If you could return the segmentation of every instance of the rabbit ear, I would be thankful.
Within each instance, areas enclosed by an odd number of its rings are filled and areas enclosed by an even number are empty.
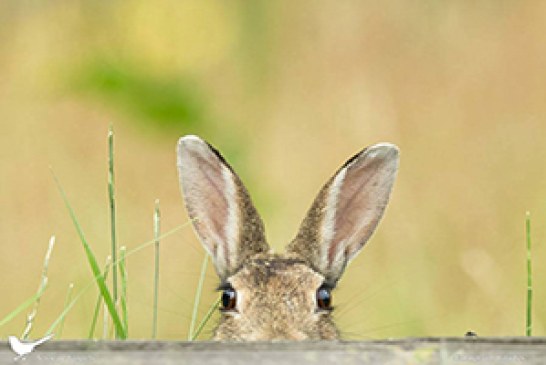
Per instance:
[[[393,144],[381,143],[365,149],[347,161],[335,175],[326,183],[317,196],[301,226],[298,234],[288,247],[287,251],[303,258],[326,278],[327,283],[334,286],[350,259],[356,255],[370,237],[382,216],[390,195],[398,168],[398,148]]]
[[[205,248],[212,257],[218,275],[224,280],[236,271],[245,259],[252,255],[269,250],[265,237],[263,223],[251,201],[249,194],[238,177],[217,150],[198,137],[194,136],[181,137],[178,143],[177,160],[180,183],[187,210],[196,232]]]

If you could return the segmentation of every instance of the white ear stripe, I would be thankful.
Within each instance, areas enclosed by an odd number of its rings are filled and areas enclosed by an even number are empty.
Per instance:
[[[224,179],[226,189],[225,194],[228,203],[227,222],[225,226],[225,232],[227,252],[223,252],[229,256],[223,258],[227,268],[229,266],[229,261],[236,262],[238,261],[237,252],[238,254],[237,245],[239,240],[240,230],[239,231],[240,223],[240,214],[237,202],[237,188],[231,172],[226,166],[222,166],[222,175]],[[219,259],[222,256],[218,255]]]
[[[320,231],[321,244],[320,248],[321,252],[321,266],[319,267],[325,268],[329,267],[332,261],[330,255],[331,243],[335,235],[336,209],[338,202],[338,197],[347,171],[344,167],[334,179],[329,189],[329,194],[328,192],[325,209],[325,213]],[[338,248],[341,246],[334,246]]]
[[[388,143],[380,143],[368,148],[350,160],[340,169],[331,182],[326,195],[324,203],[322,221],[319,226],[319,237],[320,241],[318,263],[319,268],[338,276],[342,273],[345,266],[360,250],[372,234],[381,218],[389,197],[398,167],[398,147]]]

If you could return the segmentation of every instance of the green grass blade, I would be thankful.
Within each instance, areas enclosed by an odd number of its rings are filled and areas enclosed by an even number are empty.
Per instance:
[[[155,205],[153,221],[154,229],[155,253],[154,280],[154,298],[153,309],[152,332],[152,339],[155,339],[157,335],[157,324],[158,302],[159,278],[159,261],[160,227],[160,211],[159,200],[155,200]]]
[[[88,339],[91,340],[94,338],[94,335],[98,318],[99,313],[101,304],[102,304],[102,297],[99,292],[97,299],[94,312],[93,317],[88,336]],[[103,274],[105,281],[107,280],[108,275],[110,267],[111,260],[111,256],[108,256]]]
[[[12,320],[20,313],[34,303],[38,297],[42,295],[43,291],[42,291],[35,294],[26,300],[17,307],[3,318],[0,321],[0,327],[8,323]]]
[[[105,340],[109,338],[109,320],[108,311],[106,307],[103,310],[103,329],[102,340]]]
[[[63,189],[59,181],[51,169],[53,177],[72,220],[83,246],[90,266],[101,294],[111,316],[117,332],[120,336],[120,338],[125,339],[126,337],[121,320],[113,302],[112,297],[109,291],[94,254],[85,237],[73,210]]]
[[[111,243],[112,269],[112,291],[114,304],[118,302],[118,291],[117,268],[117,253],[116,230],[116,210],[114,188],[114,135],[112,126],[110,126],[108,134],[108,190],[110,213]],[[119,339],[120,335],[116,326],[115,333],[115,337]]]
[[[219,306],[220,304],[221,298],[220,296],[213,304],[205,315],[192,337],[191,340],[192,341],[196,340],[202,331],[203,329],[210,319],[212,315]]]
[[[68,289],[66,297],[63,311],[67,308],[71,301],[72,291],[73,293],[74,284],[70,282]],[[66,316],[63,316],[59,326],[58,334],[57,334],[56,338],[59,339],[61,338],[64,326],[64,323]]]
[[[526,227],[527,259],[527,288],[526,323],[526,336],[532,336],[532,300],[533,294],[532,283],[531,248],[531,221],[529,211],[526,214]]]
[[[147,241],[127,251],[127,255],[126,256],[128,257],[149,246],[155,243],[157,239],[153,239],[148,241]],[[191,220],[188,220],[187,222],[172,229],[158,236],[158,239],[163,239],[173,234],[182,229],[187,227],[191,224]]]
[[[91,324],[88,335],[88,340],[93,340],[99,313],[100,311],[100,307],[102,303],[102,297],[99,292],[96,303]]]
[[[200,276],[195,296],[193,309],[192,314],[188,336],[188,340],[192,340],[194,337],[194,332],[195,324],[197,319],[198,309],[199,305],[205,276],[208,263],[208,254],[205,253],[205,256],[203,260]]]
[[[32,311],[27,315],[26,326],[21,337],[22,340],[27,340],[31,332],[34,320],[36,316],[40,302],[41,297],[47,286],[48,280],[47,274],[48,270],[49,262],[51,255],[55,242],[55,236],[51,236],[44,260],[41,277],[41,280],[38,288],[35,302]]]
[[[123,323],[126,335],[128,336],[128,321],[127,298],[127,283],[128,275],[127,277],[126,254],[126,247],[122,246],[120,249],[120,261],[119,265],[121,280],[121,292],[120,298],[121,308],[123,316]]]
[[[92,282],[91,284],[89,284],[77,294],[75,298],[70,301],[68,305],[66,305],[64,309],[58,317],[51,325],[46,332],[44,336],[47,336],[54,332],[57,327],[72,308],[75,304],[83,295],[88,288],[91,287]]]
[[[82,296],[100,277],[104,277],[104,273],[100,273],[98,276],[94,276],[92,280],[84,286],[78,294],[52,324],[46,332],[46,336],[52,333],[58,325],[62,319]],[[0,327],[10,321],[34,302],[37,294],[35,294],[20,305],[14,310],[4,317],[0,322]],[[150,240],[135,247],[127,252],[126,257],[128,257],[138,252],[154,243],[154,240]],[[159,236],[159,238],[165,238],[190,225],[191,221],[189,221],[176,227]]]

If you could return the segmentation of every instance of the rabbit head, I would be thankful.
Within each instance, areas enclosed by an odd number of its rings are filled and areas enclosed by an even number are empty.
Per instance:
[[[178,141],[177,162],[181,187],[187,209],[195,230],[202,244],[211,257],[220,280],[219,288],[222,292],[221,318],[214,332],[214,339],[242,341],[275,340],[337,339],[340,335],[332,318],[331,294],[349,261],[357,254],[371,236],[384,212],[398,168],[398,148],[392,144],[382,143],[366,148],[348,160],[321,189],[308,212],[295,238],[289,244],[284,255],[271,252],[266,240],[263,223],[240,179],[217,150],[197,136],[185,136]]]

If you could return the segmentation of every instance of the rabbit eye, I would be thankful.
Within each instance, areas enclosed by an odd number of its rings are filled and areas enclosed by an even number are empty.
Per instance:
[[[223,290],[221,299],[222,305],[221,311],[225,311],[236,310],[237,294],[236,292],[231,286],[224,289]]]
[[[333,309],[331,306],[332,299],[330,291],[330,289],[324,286],[322,286],[317,290],[316,297],[317,305],[319,309],[323,310],[327,310],[329,311]]]

